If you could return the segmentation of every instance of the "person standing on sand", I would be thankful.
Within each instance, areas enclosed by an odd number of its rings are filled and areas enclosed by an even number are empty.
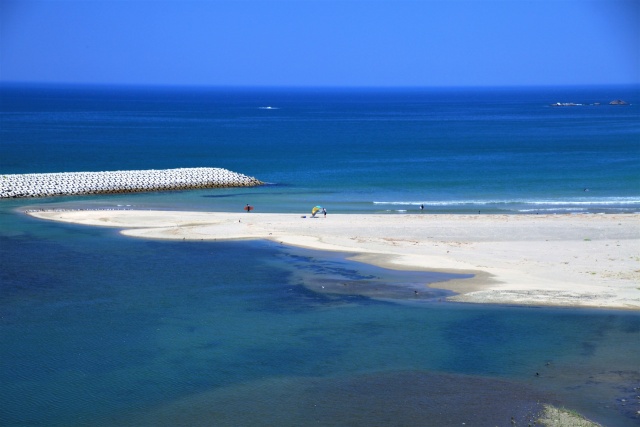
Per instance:
[[[323,212],[324,218],[326,218],[327,212],[325,208],[323,208]]]

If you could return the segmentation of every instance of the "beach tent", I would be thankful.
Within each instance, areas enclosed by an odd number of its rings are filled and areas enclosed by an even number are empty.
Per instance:
[[[316,215],[316,213],[322,210],[323,209],[322,206],[315,206],[314,208],[313,206],[311,213],[312,213],[312,217]]]

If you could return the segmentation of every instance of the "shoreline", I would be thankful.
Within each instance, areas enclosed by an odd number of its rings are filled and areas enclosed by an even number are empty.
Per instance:
[[[640,214],[527,215],[411,214],[400,215],[378,214],[331,214],[323,219],[296,214],[119,210],[54,210],[50,211],[26,211],[28,215],[41,219],[93,226],[120,228],[123,235],[140,238],[180,240],[214,240],[265,239],[287,245],[320,250],[354,253],[353,260],[392,269],[474,274],[473,278],[434,283],[432,287],[454,291],[458,294],[446,299],[450,301],[477,303],[640,310]]]

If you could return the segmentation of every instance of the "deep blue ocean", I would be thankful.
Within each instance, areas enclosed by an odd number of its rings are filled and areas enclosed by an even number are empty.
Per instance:
[[[305,211],[319,203],[336,212],[392,212],[417,210],[420,203],[432,212],[603,212],[640,210],[640,88],[634,87],[520,89],[418,89],[412,90],[260,89],[44,88],[4,87],[2,91],[1,173],[51,172],[204,167],[221,167],[253,176],[272,185],[247,191],[239,196],[237,191],[224,193],[225,197],[212,200],[197,192],[184,197],[206,209],[233,209],[251,202],[258,211],[283,212]],[[550,107],[558,101],[584,104],[572,107]],[[608,106],[612,99],[623,99],[632,105]]]
[[[638,426],[640,371],[640,315],[634,312],[471,305],[442,302],[436,284],[451,275],[390,271],[346,260],[346,255],[298,249],[265,242],[166,242],[122,237],[115,230],[44,222],[23,215],[26,208],[110,208],[239,211],[249,202],[259,212],[307,213],[317,203],[336,213],[404,215],[418,210],[421,203],[428,213],[593,214],[640,211],[640,89],[636,87],[456,89],[284,89],[20,86],[0,86],[0,174],[203,167],[222,167],[266,181],[263,187],[0,201],[0,426],[118,426],[363,425],[408,426],[511,425],[511,416],[524,426],[544,401],[573,409],[607,426]],[[403,288],[432,283],[431,299],[381,301],[357,293],[321,294],[304,285],[324,280]],[[632,105],[608,106],[613,99],[623,99]],[[578,106],[552,107],[555,102],[574,102]]]

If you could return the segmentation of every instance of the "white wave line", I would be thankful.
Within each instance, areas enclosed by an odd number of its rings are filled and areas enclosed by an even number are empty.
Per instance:
[[[525,199],[503,200],[462,200],[440,201],[372,201],[376,205],[404,205],[415,206],[419,205],[432,206],[451,206],[474,205],[505,205],[509,204],[540,205],[563,206],[583,206],[606,205],[640,205],[640,199],[629,197],[614,197],[612,198],[582,200],[571,199],[563,200],[529,200]]]

